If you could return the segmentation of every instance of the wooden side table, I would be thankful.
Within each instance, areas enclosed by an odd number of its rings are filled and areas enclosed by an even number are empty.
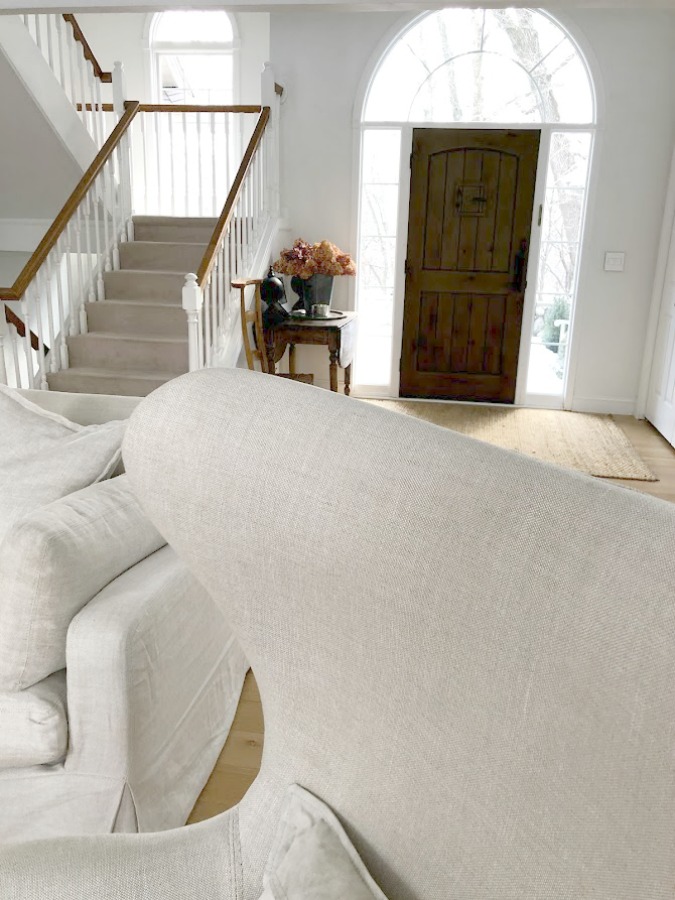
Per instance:
[[[329,351],[330,390],[338,392],[338,366],[344,369],[345,386],[344,391],[347,396],[350,392],[351,369],[354,353],[357,328],[357,312],[346,312],[343,317],[329,320],[318,320],[295,318],[288,319],[265,332],[265,340],[269,371],[275,374],[275,363],[281,359],[287,346],[289,347],[289,368],[291,374],[295,374],[295,344],[326,345]]]

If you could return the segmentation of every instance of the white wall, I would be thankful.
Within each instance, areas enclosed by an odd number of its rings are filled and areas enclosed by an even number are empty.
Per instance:
[[[669,163],[675,136],[675,106],[671,98],[675,75],[675,13],[632,10],[576,10],[561,17],[597,62],[603,114],[594,171],[594,184],[580,276],[574,393],[574,407],[601,411],[632,412],[637,392]],[[372,54],[392,27],[407,20],[393,13],[334,13],[314,12],[271,14],[271,60],[287,91],[282,110],[281,195],[290,229],[287,235],[316,240],[326,237],[353,252],[356,211],[353,184],[355,166],[354,109],[359,83],[370,66]],[[620,275],[603,272],[604,250],[626,250],[626,272]],[[352,279],[337,279],[335,307],[349,304]]]
[[[675,82],[675,17],[672,13],[587,10],[570,13],[570,23],[576,24],[596,57],[604,109],[594,164],[594,191],[591,196],[580,278],[576,338],[577,362],[574,380],[574,408],[588,410],[632,412],[637,396],[669,168],[675,133],[675,105],[672,101],[672,86]],[[626,270],[622,275],[603,271],[604,251],[613,249],[626,251]]]
[[[150,21],[153,14],[141,13],[92,13],[78,15],[78,21],[93,51],[102,67],[111,71],[115,61],[121,61],[124,65],[128,99],[134,99],[143,102],[154,102],[150,71],[151,64],[148,46]],[[269,15],[262,13],[238,13],[235,17],[240,42],[239,49],[239,103],[256,104],[260,102],[260,76],[264,63],[269,59]]]

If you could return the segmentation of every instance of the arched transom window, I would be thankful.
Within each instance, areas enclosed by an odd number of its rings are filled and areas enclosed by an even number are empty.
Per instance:
[[[527,377],[527,396],[562,397],[577,279],[584,207],[595,118],[594,92],[587,65],[571,36],[549,14],[529,9],[448,9],[419,16],[390,46],[378,64],[365,97],[362,117],[359,273],[356,298],[361,317],[361,333],[356,363],[356,380],[362,386],[394,386],[399,347],[392,346],[395,328],[394,301],[401,265],[399,245],[406,235],[399,235],[399,182],[408,172],[401,164],[402,151],[407,153],[413,125],[508,125],[540,128],[547,169],[539,261],[530,261],[530,276],[539,275],[522,327],[529,329],[529,366]]]
[[[235,85],[234,53],[236,45],[233,21],[225,11],[171,11],[158,14],[154,17],[151,29],[151,44],[157,100],[162,103],[201,105],[225,105],[234,103]]]

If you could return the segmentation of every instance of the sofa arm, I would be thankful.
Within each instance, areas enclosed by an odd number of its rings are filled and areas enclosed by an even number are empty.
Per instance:
[[[113,839],[108,836],[93,836],[34,841],[12,846],[0,846],[0,897],[9,900],[145,900],[151,896],[171,900],[184,900],[189,897],[237,900],[242,896],[242,883],[237,808],[198,824],[162,833],[119,836]]]
[[[37,683],[66,666],[66,636],[71,620],[101,589],[121,573],[164,545],[165,541],[143,513],[125,475],[112,480],[94,484],[29,513],[7,533],[0,547],[0,690],[18,691]]]
[[[118,577],[94,598],[71,623],[67,644],[67,672],[70,742],[65,771],[125,778],[130,796],[126,798],[124,815],[128,821],[130,805],[137,820],[117,823],[117,830],[158,830],[183,824],[210,774],[231,726],[248,665],[219,608],[169,547],[164,547]]]

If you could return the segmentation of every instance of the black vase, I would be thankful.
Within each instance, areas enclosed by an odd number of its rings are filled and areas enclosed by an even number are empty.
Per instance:
[[[307,315],[311,315],[311,309],[314,304],[326,304],[330,306],[332,296],[334,276],[320,274],[316,274],[306,279],[294,275],[291,280],[291,287],[300,299],[293,305],[292,310],[304,309]]]

